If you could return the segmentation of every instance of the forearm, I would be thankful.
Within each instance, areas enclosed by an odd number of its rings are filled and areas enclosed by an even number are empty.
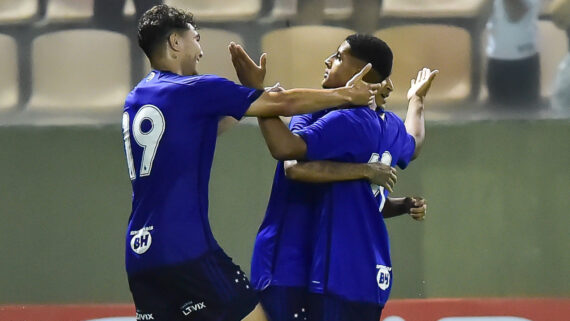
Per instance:
[[[365,163],[344,163],[329,161],[313,161],[307,162],[287,161],[285,164],[285,174],[290,179],[304,182],[317,183],[326,183],[355,180],[369,179],[370,175],[370,167]]]
[[[413,96],[410,100],[404,124],[405,124],[406,130],[410,135],[414,137],[416,145],[414,153],[412,159],[416,159],[419,154],[425,138],[425,128],[424,109],[423,98],[418,96]]]
[[[332,89],[294,89],[277,92],[265,92],[252,104],[246,113],[247,116],[269,117],[280,116],[291,116],[301,114],[308,114],[328,108],[342,105],[351,104],[352,100],[347,87]]]
[[[410,210],[411,199],[407,197],[403,198],[394,198],[388,197],[382,210],[382,214],[384,218],[389,218],[399,216],[404,214],[408,214]]]
[[[266,143],[271,154],[275,159],[280,160],[301,159],[305,157],[306,151],[306,144],[302,138],[297,135],[293,134],[281,120],[280,118],[276,117],[263,118],[259,117],[258,120],[259,126]]]

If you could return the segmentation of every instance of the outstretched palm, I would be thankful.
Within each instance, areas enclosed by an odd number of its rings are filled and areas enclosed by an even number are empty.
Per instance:
[[[427,94],[430,88],[432,83],[436,76],[440,72],[437,70],[432,71],[428,68],[424,68],[419,71],[416,79],[412,79],[410,88],[407,94],[407,99],[410,100],[413,96],[417,96],[423,99]]]
[[[242,85],[260,89],[263,88],[263,84],[266,73],[266,53],[262,54],[259,65],[256,64],[249,56],[241,46],[232,42],[229,47],[232,60],[237,75]]]

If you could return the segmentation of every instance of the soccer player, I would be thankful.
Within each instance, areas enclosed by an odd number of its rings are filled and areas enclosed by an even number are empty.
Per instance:
[[[266,320],[259,301],[243,272],[224,252],[213,237],[208,220],[208,186],[219,120],[223,117],[289,115],[316,111],[332,105],[366,105],[380,84],[367,84],[361,79],[371,66],[364,68],[346,87],[330,90],[297,89],[270,93],[238,85],[228,80],[212,75],[198,75],[197,64],[202,55],[198,34],[191,14],[165,5],[158,5],[145,12],[139,21],[138,30],[139,45],[150,60],[152,70],[132,91],[126,99],[122,121],[125,152],[133,191],[132,210],[127,227],[125,244],[126,268],[129,284],[137,311],[137,320],[214,320],[218,321],[251,320]]]
[[[388,298],[392,277],[387,230],[377,208],[383,209],[387,194],[378,187],[372,189],[366,181],[351,181],[319,185],[302,184],[285,178],[283,172],[289,177],[315,182],[326,182],[361,178],[358,170],[341,172],[333,170],[339,164],[329,163],[306,163],[290,166],[279,162],[266,215],[257,237],[252,262],[252,282],[256,288],[262,290],[262,302],[272,320],[359,320],[379,320],[383,306]],[[377,161],[404,168],[412,157],[416,157],[424,139],[423,114],[423,100],[436,73],[424,68],[413,81],[409,94],[410,104],[405,126],[397,116],[380,108],[374,112],[368,109],[338,110],[294,117],[290,124],[291,131],[277,118],[260,118],[259,123],[271,153],[277,160],[331,160],[360,163]],[[337,88],[343,80],[348,79],[364,64],[372,62],[373,72],[367,75],[369,81],[384,81],[384,86],[375,98],[383,104],[393,86],[387,78],[391,71],[392,55],[387,45],[379,39],[370,36],[352,35],[343,42],[336,53],[327,59],[323,87]],[[402,198],[389,202],[383,215],[389,217],[406,212],[414,212],[413,217],[422,220],[425,214],[425,202],[421,199]],[[249,60],[244,51],[230,49],[238,75],[245,74],[239,67],[248,64],[234,61]],[[321,172],[317,174],[307,167],[320,168]]]

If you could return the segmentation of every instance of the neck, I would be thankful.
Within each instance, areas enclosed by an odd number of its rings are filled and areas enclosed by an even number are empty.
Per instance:
[[[175,59],[161,58],[151,60],[151,67],[157,70],[166,71],[180,75],[184,76],[187,75],[195,75],[198,73],[195,71],[189,72],[184,70],[178,60]]]

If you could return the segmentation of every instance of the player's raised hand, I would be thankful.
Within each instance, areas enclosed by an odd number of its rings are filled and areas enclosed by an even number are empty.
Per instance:
[[[433,70],[433,71],[428,68],[424,68],[418,72],[416,79],[412,79],[410,88],[407,94],[407,98],[409,101],[412,97],[417,96],[423,99],[427,94],[431,86],[434,79],[439,72],[438,70]]]
[[[263,53],[260,58],[259,65],[254,62],[241,45],[230,42],[229,49],[233,65],[237,75],[242,85],[263,90],[263,84],[266,73],[266,53]]]
[[[352,105],[356,105],[360,106],[365,105],[371,105],[374,101],[374,97],[381,86],[381,84],[371,84],[363,81],[363,77],[371,70],[372,66],[369,62],[356,74],[346,83],[346,87],[351,89]]]
[[[393,189],[397,181],[397,170],[391,166],[378,162],[367,163],[369,169],[368,180],[373,184],[377,185],[382,186],[386,189],[391,193],[393,192]]]
[[[406,203],[409,207],[409,214],[414,220],[418,221],[422,221],[426,218],[427,208],[427,201],[424,199],[420,197],[407,197],[406,199]]]

